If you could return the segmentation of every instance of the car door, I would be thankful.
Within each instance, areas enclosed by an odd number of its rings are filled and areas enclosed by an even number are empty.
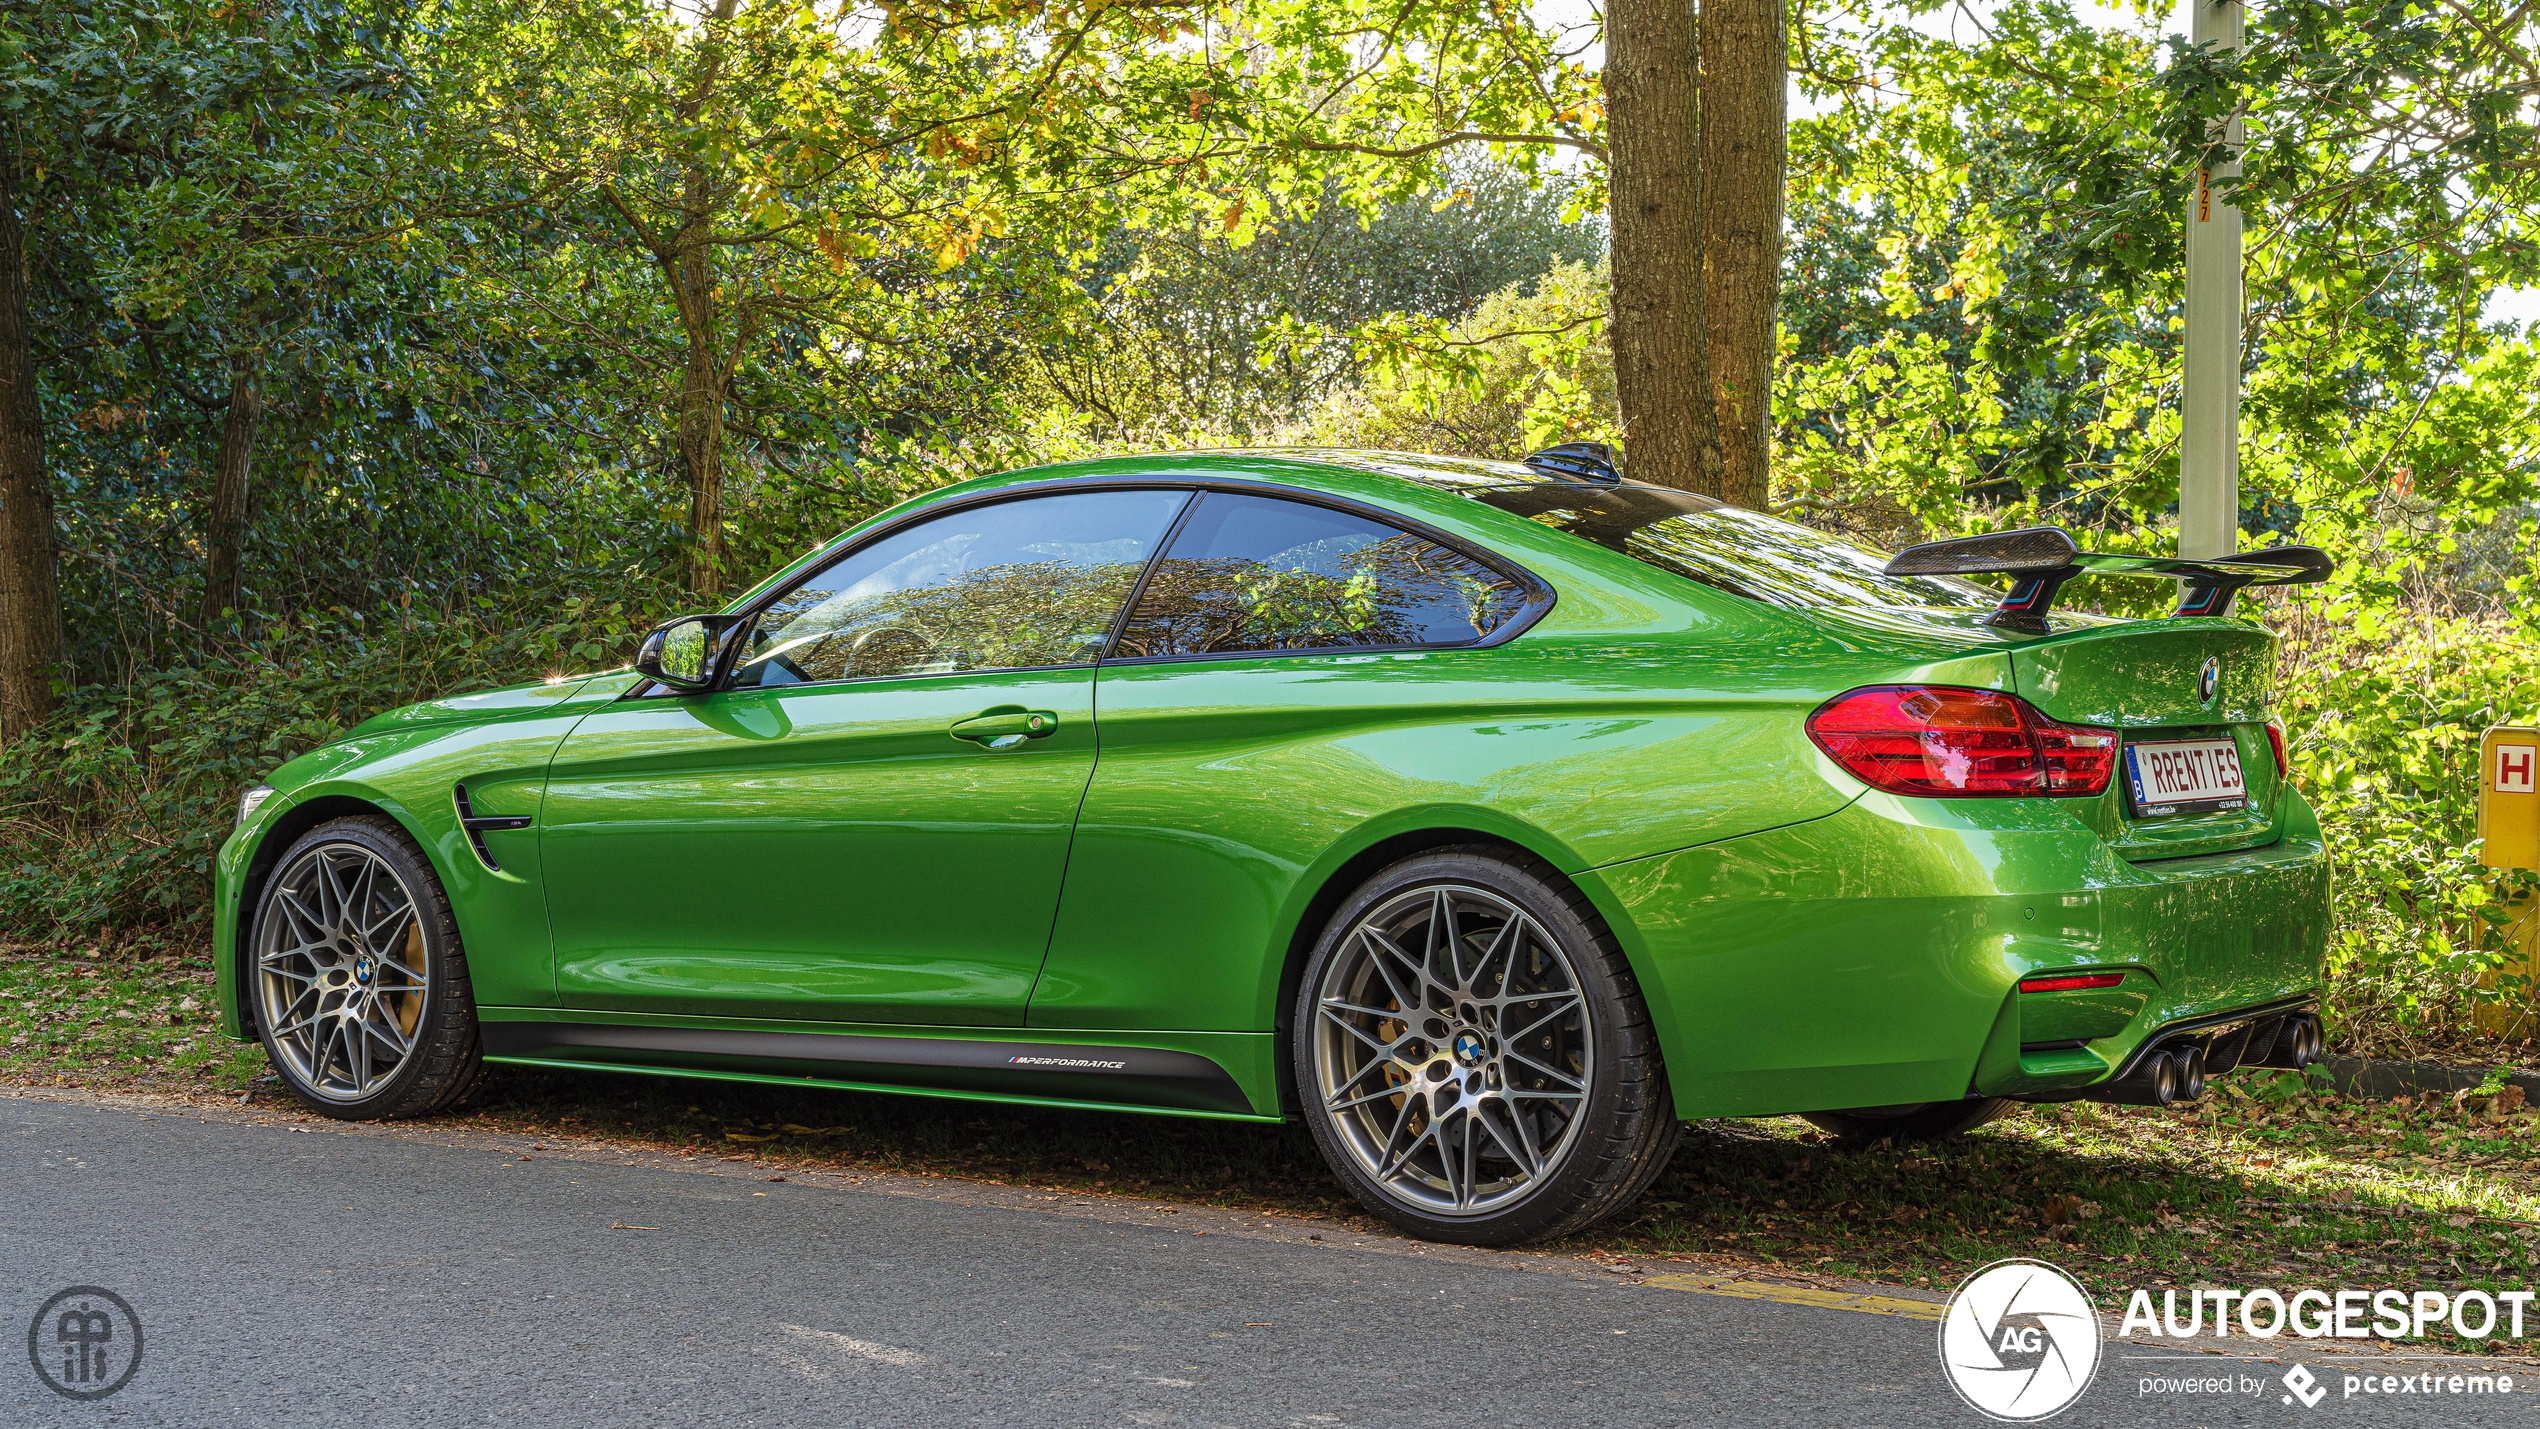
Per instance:
[[[1263,494],[1211,491],[1200,498],[1149,576],[1100,677],[1104,759],[1084,802],[1051,949],[1028,1019],[1034,1028],[1265,1030],[1279,970],[1269,959],[1280,914],[1317,857],[1374,813],[1431,798],[1468,799],[1493,782],[1496,759],[1529,759],[1529,741],[1473,736],[1471,727],[1500,721],[1469,713],[1514,681],[1540,676],[1504,641],[1541,607],[1545,593],[1519,576],[1369,514]]]
[[[631,698],[588,718],[566,739],[551,768],[542,833],[562,1006],[602,1011],[850,1022],[1018,1025],[1045,950],[1079,803],[1094,764],[1093,665],[1136,579],[1189,493],[1151,489],[1067,492],[968,504],[862,543],[779,594],[739,630],[735,673],[713,694]]]

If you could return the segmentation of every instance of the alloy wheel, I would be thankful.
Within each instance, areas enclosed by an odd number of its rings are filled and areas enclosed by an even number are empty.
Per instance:
[[[1574,1141],[1595,1068],[1589,1003],[1568,957],[1534,917],[1505,897],[1469,884],[1410,889],[1367,911],[1336,945],[1317,991],[1313,1063],[1321,1109],[1360,1166],[1388,1196],[1429,1215],[1476,1216],[1504,1211],[1538,1190],[1563,1163]]]
[[[256,967],[260,1012],[291,1078],[318,1097],[334,1101],[357,1101],[372,1095],[411,1055],[427,998],[427,950],[413,890],[385,858],[347,841],[309,848],[276,876],[259,930]]]

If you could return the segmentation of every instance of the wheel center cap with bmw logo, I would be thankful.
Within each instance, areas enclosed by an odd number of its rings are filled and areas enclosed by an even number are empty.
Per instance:
[[[1468,1030],[1458,1034],[1452,1042],[1452,1053],[1459,1064],[1469,1067],[1477,1064],[1482,1060],[1485,1048],[1483,1040],[1478,1033]]]

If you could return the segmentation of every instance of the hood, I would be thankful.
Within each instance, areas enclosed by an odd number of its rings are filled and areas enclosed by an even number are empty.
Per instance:
[[[525,713],[551,713],[577,705],[614,699],[639,679],[630,669],[603,673],[568,676],[560,680],[531,682],[419,702],[373,716],[337,737],[334,742],[414,727],[493,720]]]

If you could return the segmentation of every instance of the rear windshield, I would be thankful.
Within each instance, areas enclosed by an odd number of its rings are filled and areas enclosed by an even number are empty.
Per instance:
[[[1637,484],[1597,487],[1545,481],[1465,490],[1473,498],[1601,545],[1673,574],[1747,598],[1790,607],[1884,607],[1992,609],[2000,594],[1955,577],[1901,577],[1884,574],[1885,556],[1834,535],[1672,489]]]

